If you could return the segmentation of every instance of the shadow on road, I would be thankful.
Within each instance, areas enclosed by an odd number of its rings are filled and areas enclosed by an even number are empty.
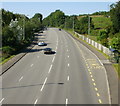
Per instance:
[[[1,88],[0,89],[4,90],[17,88],[24,88],[29,87],[40,86],[44,84],[30,84],[32,85],[28,85],[18,86],[11,87],[7,87],[3,88],[5,87]],[[63,85],[65,84],[61,82],[59,83],[47,83],[44,85]]]

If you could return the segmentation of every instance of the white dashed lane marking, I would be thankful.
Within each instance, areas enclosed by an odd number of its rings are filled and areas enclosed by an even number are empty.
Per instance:
[[[69,75],[67,78],[68,82],[70,78],[69,79]]]
[[[23,79],[23,75],[19,80],[19,82]]]
[[[2,98],[0,102],[0,104],[3,102],[4,98]]]
[[[31,68],[33,65],[34,64],[31,64]]]
[[[68,64],[68,68],[70,66],[69,62]]]
[[[48,73],[50,73],[50,72],[52,68],[52,64],[49,69]]]
[[[37,103],[38,99],[36,99],[34,103],[35,105]]]
[[[47,79],[47,76],[42,86],[41,91],[42,91],[46,83]]]

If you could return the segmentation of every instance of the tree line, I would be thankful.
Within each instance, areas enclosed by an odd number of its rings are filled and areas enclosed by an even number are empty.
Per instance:
[[[64,14],[65,13],[59,10],[55,10],[57,11],[53,12],[47,17],[43,20],[43,24],[48,27],[57,27],[69,29],[75,29],[73,30],[81,34],[87,35],[88,33],[88,25],[90,22],[90,30],[91,28],[90,33],[92,33],[95,37],[96,35],[97,41],[98,41],[103,45],[107,47],[111,47],[117,50],[119,50],[120,48],[120,1],[114,4],[110,5],[110,11],[107,12],[103,11],[96,12],[92,14],[87,15],[89,14],[79,15],[82,16],[79,20],[79,16],[75,15],[68,16]],[[112,25],[109,26],[103,29],[98,29],[96,30],[93,20],[92,15],[94,16],[95,15],[102,15],[107,18],[110,18],[111,22],[112,20]]]
[[[24,48],[31,43],[34,38],[34,32],[38,31],[43,29],[42,18],[42,14],[38,13],[37,13],[31,18],[29,18],[23,14],[13,14],[12,12],[4,10],[5,9],[1,9],[2,13],[2,47],[0,48],[2,51],[3,56],[2,56],[3,58],[1,59],[4,59]]]

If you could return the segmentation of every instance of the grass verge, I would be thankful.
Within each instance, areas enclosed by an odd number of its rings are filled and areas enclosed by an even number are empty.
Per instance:
[[[5,63],[15,56],[16,55],[13,55],[11,56],[0,63],[0,65],[4,64]]]

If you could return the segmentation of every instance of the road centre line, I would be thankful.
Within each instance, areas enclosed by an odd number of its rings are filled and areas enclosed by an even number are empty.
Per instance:
[[[48,72],[49,74],[51,70],[53,65],[51,65]]]
[[[31,64],[31,68],[33,65],[34,64]]]
[[[44,87],[47,80],[47,76],[42,86],[41,91],[42,91]]]
[[[67,106],[68,102],[68,99],[66,97],[66,106]]]
[[[38,99],[36,99],[34,103],[35,105],[37,103]]]
[[[68,82],[69,80],[69,75],[67,78]]]
[[[19,80],[19,82],[23,79],[23,75]]]
[[[69,62],[68,64],[68,68],[70,66]]]
[[[0,102],[0,104],[3,102],[4,98],[2,98]]]

